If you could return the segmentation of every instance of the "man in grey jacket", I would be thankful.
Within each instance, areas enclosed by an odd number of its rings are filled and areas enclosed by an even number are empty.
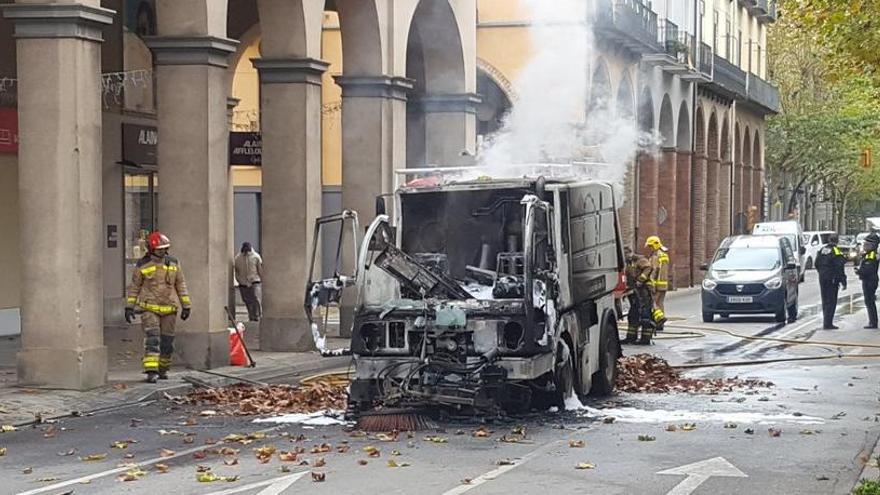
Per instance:
[[[259,321],[261,316],[261,296],[262,260],[260,255],[254,250],[249,242],[244,242],[241,247],[241,251],[236,257],[234,263],[235,278],[239,286],[239,290],[242,298],[247,308],[250,321]]]

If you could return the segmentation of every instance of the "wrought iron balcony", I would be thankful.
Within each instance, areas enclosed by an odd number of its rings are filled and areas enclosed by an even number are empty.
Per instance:
[[[777,88],[761,78],[753,74],[747,74],[746,91],[749,102],[763,109],[772,113],[778,113],[780,109],[780,96]]]
[[[712,80],[714,72],[714,51],[713,47],[701,41],[698,56],[698,70],[708,81]]]
[[[657,15],[641,0],[596,0],[595,29],[597,34],[640,54],[655,52],[657,48]]]

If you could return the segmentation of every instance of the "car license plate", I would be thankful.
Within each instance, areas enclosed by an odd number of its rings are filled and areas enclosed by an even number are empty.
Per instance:
[[[753,297],[749,296],[730,296],[726,299],[728,303],[752,303],[753,301]]]

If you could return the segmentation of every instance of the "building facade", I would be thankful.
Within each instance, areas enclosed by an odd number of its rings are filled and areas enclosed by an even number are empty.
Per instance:
[[[495,132],[518,97],[516,81],[530,58],[530,13],[523,3],[506,0],[77,0],[56,2],[0,0],[0,271],[0,332],[22,332],[19,379],[24,384],[83,389],[102,384],[107,373],[103,328],[123,324],[123,291],[134,262],[144,253],[144,234],[157,227],[170,235],[192,285],[195,315],[180,327],[179,361],[200,369],[226,364],[227,356],[224,305],[229,304],[233,249],[243,240],[254,242],[267,262],[261,344],[267,350],[307,349],[312,345],[301,308],[314,218],[345,208],[371,214],[374,195],[391,191],[394,169],[423,164],[467,164],[481,141]],[[775,90],[765,82],[766,24],[775,18],[774,1],[672,0],[650,4],[637,0],[591,0],[587,16],[594,27],[597,49],[588,64],[591,77],[581,105],[588,119],[592,93],[609,95],[615,113],[634,120],[655,142],[637,155],[626,178],[627,196],[620,216],[628,243],[638,244],[658,232],[672,248],[676,286],[686,286],[698,279],[696,270],[725,235],[746,228],[749,212],[762,213],[764,116],[779,107]]]

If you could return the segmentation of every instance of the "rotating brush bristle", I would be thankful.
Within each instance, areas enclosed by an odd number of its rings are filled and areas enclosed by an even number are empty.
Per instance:
[[[366,412],[361,414],[357,420],[357,429],[370,432],[407,431],[418,431],[432,429],[438,427],[431,420],[424,416],[413,410],[401,409],[386,409]]]

